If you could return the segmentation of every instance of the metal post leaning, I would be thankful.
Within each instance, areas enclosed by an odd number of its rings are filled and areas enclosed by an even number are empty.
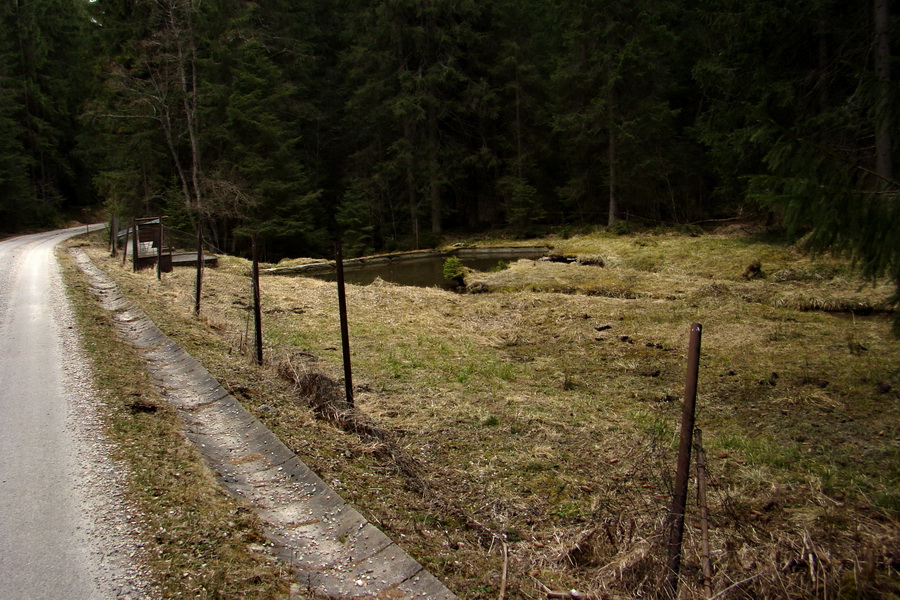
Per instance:
[[[667,598],[677,598],[678,579],[681,559],[681,549],[684,531],[684,522],[694,425],[702,325],[694,322],[690,329],[690,336],[687,367],[676,473],[673,495],[672,507],[669,517],[670,534],[668,546],[668,568],[664,591]]]

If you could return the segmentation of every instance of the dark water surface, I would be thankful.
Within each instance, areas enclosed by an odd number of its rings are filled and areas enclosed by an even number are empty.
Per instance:
[[[347,284],[367,285],[379,278],[385,281],[401,285],[421,287],[439,287],[447,290],[456,288],[455,283],[447,281],[443,275],[443,265],[446,257],[440,256],[412,260],[394,261],[384,264],[367,265],[361,268],[345,267],[344,276]],[[503,253],[491,252],[489,256],[468,257],[463,255],[459,257],[463,265],[477,271],[489,271],[497,267],[501,262],[510,263],[523,258],[537,258],[544,255],[544,249],[536,249],[530,252],[520,251],[513,253]],[[329,281],[336,281],[337,277],[335,272],[310,275],[310,276]]]

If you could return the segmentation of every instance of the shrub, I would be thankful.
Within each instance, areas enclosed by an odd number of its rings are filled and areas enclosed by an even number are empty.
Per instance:
[[[446,258],[443,265],[443,275],[445,279],[452,281],[460,281],[465,272],[465,267],[457,256],[451,256]]]
[[[617,221],[607,228],[610,233],[617,235],[627,235],[631,233],[632,229],[630,225],[627,221]]]

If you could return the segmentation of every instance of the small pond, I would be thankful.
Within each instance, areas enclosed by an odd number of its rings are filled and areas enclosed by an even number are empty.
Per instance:
[[[423,287],[440,287],[444,289],[455,289],[455,284],[446,280],[443,275],[443,263],[449,255],[456,255],[465,266],[477,271],[489,271],[498,267],[499,263],[511,263],[523,258],[539,258],[545,255],[549,249],[542,247],[518,248],[464,249],[444,255],[431,255],[421,258],[399,256],[385,262],[356,266],[351,261],[345,262],[344,273],[345,280],[347,284],[367,285],[379,279],[399,285]],[[333,270],[325,273],[311,273],[307,276],[336,282],[337,276]]]

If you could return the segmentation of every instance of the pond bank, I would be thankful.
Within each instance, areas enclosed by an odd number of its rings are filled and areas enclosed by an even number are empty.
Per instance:
[[[501,262],[513,262],[525,258],[531,259],[546,256],[551,249],[547,246],[516,247],[456,248],[445,251],[431,250],[407,252],[344,260],[345,279],[348,284],[367,285],[379,280],[399,285],[422,287],[440,287],[446,289],[456,289],[457,283],[445,279],[443,272],[444,261],[450,257],[456,257],[468,268],[474,271],[487,271],[496,269]],[[332,281],[337,278],[335,261],[321,261],[296,266],[280,267],[264,270],[266,274],[305,276]]]
[[[501,260],[505,257],[524,258],[535,258],[546,254],[552,249],[547,246],[527,246],[523,247],[511,247],[457,248],[445,251],[433,250],[423,250],[377,255],[343,260],[344,270],[358,270],[366,267],[420,261],[432,259],[444,259],[448,257],[455,256],[463,260],[484,258]],[[336,264],[334,260],[316,262],[300,265],[263,269],[261,273],[273,275],[292,275],[315,276],[336,272]]]

